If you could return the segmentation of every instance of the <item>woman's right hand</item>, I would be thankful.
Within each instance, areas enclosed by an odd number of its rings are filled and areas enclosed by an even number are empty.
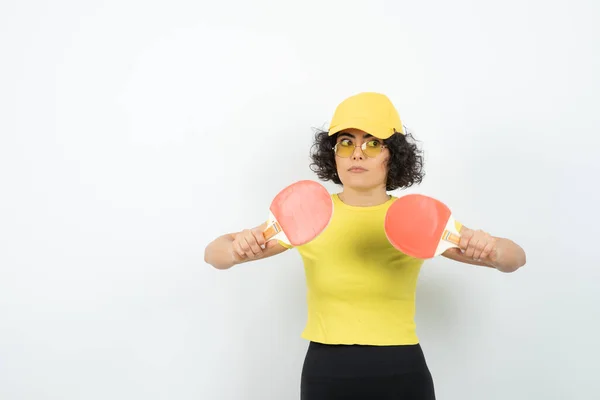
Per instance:
[[[266,222],[254,228],[244,230],[235,234],[232,244],[233,255],[236,262],[242,262],[261,258],[264,254],[265,250],[272,247],[277,244],[276,240],[265,241],[263,233],[267,226]]]

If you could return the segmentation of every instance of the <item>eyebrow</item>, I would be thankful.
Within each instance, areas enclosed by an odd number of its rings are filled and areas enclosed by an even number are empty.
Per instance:
[[[347,136],[353,138],[355,138],[355,135],[351,134],[347,132],[341,132],[339,135],[339,137],[342,137]],[[366,133],[365,133],[364,137],[365,139],[374,137],[373,136],[373,135]]]

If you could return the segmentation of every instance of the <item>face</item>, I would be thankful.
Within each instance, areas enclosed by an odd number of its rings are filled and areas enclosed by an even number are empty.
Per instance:
[[[339,133],[336,142],[337,148],[335,158],[338,175],[343,185],[358,190],[367,190],[383,186],[385,187],[387,176],[387,168],[386,163],[389,157],[389,151],[383,144],[383,140],[377,138],[367,133],[357,129],[349,129]],[[364,152],[362,148],[363,144],[365,147]]]

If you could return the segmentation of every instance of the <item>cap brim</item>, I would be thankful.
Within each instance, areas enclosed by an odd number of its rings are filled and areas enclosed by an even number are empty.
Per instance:
[[[331,126],[329,132],[329,136],[333,135],[347,129],[352,129],[352,128],[361,130],[378,138],[383,140],[387,139],[397,132],[397,133],[404,134],[402,126],[399,131],[392,128],[382,126],[368,121],[357,119],[358,120],[349,121],[345,123]]]

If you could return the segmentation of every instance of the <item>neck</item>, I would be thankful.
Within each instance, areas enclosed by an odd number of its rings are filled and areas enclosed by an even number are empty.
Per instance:
[[[353,206],[366,207],[379,205],[384,203],[390,199],[390,197],[387,193],[384,186],[382,187],[374,188],[366,190],[362,190],[344,187],[341,193],[338,194],[338,198],[346,204]]]

